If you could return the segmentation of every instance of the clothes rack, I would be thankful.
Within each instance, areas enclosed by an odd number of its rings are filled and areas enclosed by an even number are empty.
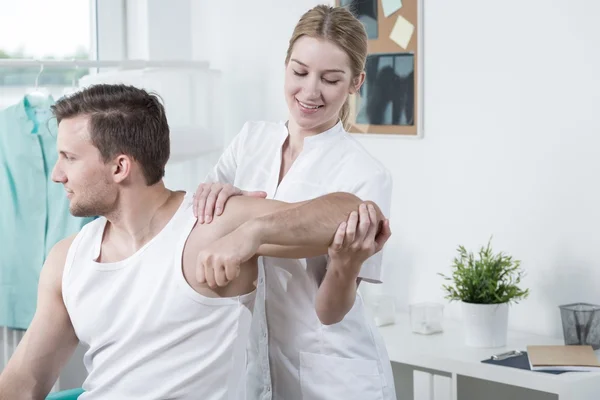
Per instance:
[[[208,69],[210,64],[206,61],[178,60],[84,60],[49,60],[27,59],[0,59],[0,67],[69,67],[92,68],[108,68],[115,67],[125,69],[154,68],[201,68]]]

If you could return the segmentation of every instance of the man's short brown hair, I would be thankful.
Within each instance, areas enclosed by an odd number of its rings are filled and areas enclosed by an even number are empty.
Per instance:
[[[131,157],[140,164],[147,184],[152,185],[158,182],[164,177],[165,167],[170,155],[170,132],[164,108],[157,96],[142,89],[121,84],[97,84],[58,101],[51,109],[60,125],[61,120],[84,115],[89,116],[89,129],[92,143],[97,147],[104,161],[107,162],[119,154],[125,154]]]

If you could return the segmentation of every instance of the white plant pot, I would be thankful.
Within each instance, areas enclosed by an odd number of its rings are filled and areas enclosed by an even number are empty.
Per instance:
[[[467,346],[487,348],[506,346],[508,322],[508,303],[496,304],[475,304],[462,302],[462,307],[465,335],[465,342]]]

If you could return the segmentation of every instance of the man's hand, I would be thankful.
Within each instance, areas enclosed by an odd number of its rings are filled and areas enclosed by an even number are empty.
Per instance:
[[[239,276],[240,272],[240,265],[248,260],[255,255],[261,244],[258,232],[253,227],[252,223],[249,222],[244,224],[237,229],[210,244],[210,245],[200,251],[198,255],[196,270],[196,278],[199,283],[207,283],[210,288],[223,287]]]
[[[354,211],[351,213],[347,221],[340,224],[328,252],[331,261],[329,266],[333,268],[344,269],[340,273],[345,276],[355,277],[359,274],[362,264],[370,257],[381,250],[391,235],[389,220],[385,219],[379,224],[377,221],[377,215],[375,209],[372,205],[363,203],[359,207],[358,212]]]

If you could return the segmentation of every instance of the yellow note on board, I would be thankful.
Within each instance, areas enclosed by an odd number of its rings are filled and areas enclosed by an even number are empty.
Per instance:
[[[411,39],[414,32],[414,25],[407,20],[402,16],[398,16],[393,28],[390,34],[390,39],[392,40],[400,46],[406,50]]]

